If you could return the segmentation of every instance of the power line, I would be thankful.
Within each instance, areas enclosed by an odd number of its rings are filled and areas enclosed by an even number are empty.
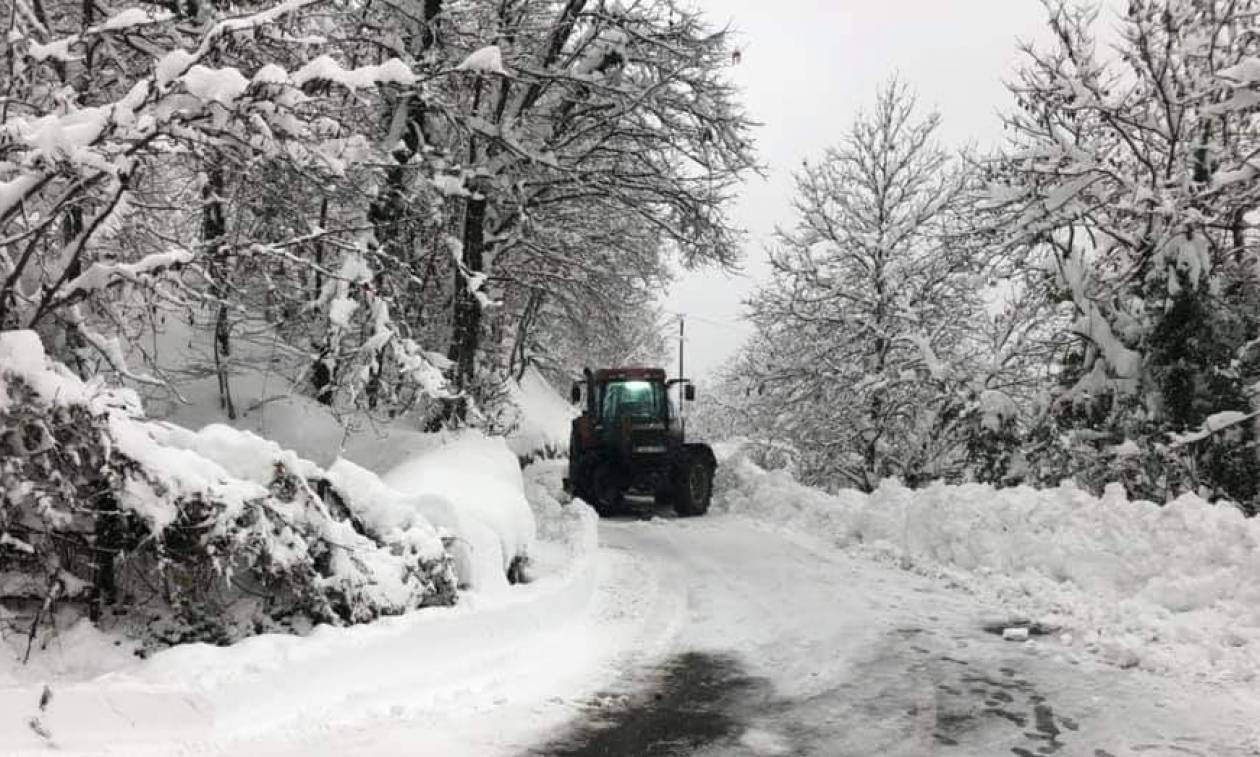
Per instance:
[[[708,325],[733,331],[744,331],[748,326],[742,326],[732,321],[726,321],[709,318],[691,313],[686,313],[685,317],[692,320],[699,321]],[[681,313],[675,313],[675,319],[681,319],[685,315]]]

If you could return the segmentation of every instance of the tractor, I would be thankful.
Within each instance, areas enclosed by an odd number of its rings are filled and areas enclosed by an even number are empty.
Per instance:
[[[667,380],[664,369],[624,367],[596,370],[585,369],[583,379],[572,385],[571,402],[582,405],[582,413],[572,421],[568,475],[565,490],[590,504],[603,516],[626,511],[627,496],[653,497],[658,506],[671,504],[680,517],[704,515],[709,506],[716,463],[712,449],[706,444],[685,442],[684,419],[677,413],[668,391],[679,384],[684,401],[694,401],[695,387],[686,379]]]

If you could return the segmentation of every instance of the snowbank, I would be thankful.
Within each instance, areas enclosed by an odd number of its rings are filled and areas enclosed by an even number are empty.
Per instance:
[[[517,458],[503,439],[486,437],[472,431],[441,437],[445,442],[405,461],[383,475],[386,484],[421,503],[428,519],[457,537],[452,549],[461,583],[485,591],[496,591],[507,588],[509,570],[517,559],[528,557],[535,539],[536,527],[533,513],[525,496],[522,475]]]
[[[561,483],[567,470],[567,460],[548,460],[531,465],[524,470],[525,491],[536,521],[538,539],[530,556],[528,578],[553,572],[560,566],[585,560],[598,549],[598,515],[591,507],[562,493]]]
[[[863,549],[917,570],[943,574],[1000,603],[1011,614],[1061,628],[1061,641],[1087,649],[1116,664],[1225,680],[1253,680],[1260,671],[1260,526],[1231,507],[1216,506],[1189,495],[1163,506],[1127,499],[1119,486],[1112,486],[1101,499],[1069,486],[1046,490],[938,485],[913,491],[888,480],[872,495],[846,490],[833,495],[798,484],[788,473],[763,471],[728,445],[715,482],[715,510],[742,514],[827,540],[840,547]]]
[[[227,647],[187,643],[140,660],[117,638],[82,622],[64,630],[55,644],[35,651],[27,667],[0,659],[0,741],[8,754],[43,753],[53,742],[62,753],[123,754],[165,754],[187,751],[253,753],[246,740],[293,727],[375,717],[395,719],[404,711],[419,719],[450,708],[475,713],[500,706],[506,696],[529,703],[534,692],[527,684],[556,677],[583,678],[590,661],[579,655],[560,655],[555,647],[581,652],[600,644],[585,621],[598,584],[595,566],[597,516],[582,503],[560,504],[547,470],[530,470],[525,481],[541,531],[529,569],[529,583],[506,593],[475,591],[464,594],[457,606],[435,608],[352,627],[319,626],[306,636],[266,633]],[[330,477],[355,493],[366,529],[392,533],[417,519],[408,495],[390,489],[365,469],[344,460],[334,464]],[[445,455],[481,449],[481,461],[512,455],[487,440],[452,441]],[[452,737],[435,724],[422,744],[440,744]],[[39,706],[46,683],[53,694],[46,709]],[[527,717],[542,705],[542,699],[521,706]],[[530,732],[530,720],[518,718],[517,727]],[[31,727],[34,720],[47,738]]]

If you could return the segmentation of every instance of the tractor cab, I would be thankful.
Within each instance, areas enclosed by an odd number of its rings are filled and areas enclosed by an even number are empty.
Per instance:
[[[667,381],[664,370],[657,368],[617,368],[588,372],[585,381],[573,383],[570,400],[576,405],[585,401],[585,413],[596,425],[605,429],[614,429],[626,423],[659,423],[667,427],[680,425],[681,419],[669,395],[670,389],[676,384],[682,384],[684,400],[694,400],[694,386],[684,380],[678,379]]]

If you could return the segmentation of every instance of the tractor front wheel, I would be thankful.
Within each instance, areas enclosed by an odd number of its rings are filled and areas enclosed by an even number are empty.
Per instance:
[[[691,459],[679,468],[676,474],[673,490],[673,498],[675,510],[680,517],[691,517],[704,515],[707,511],[711,502],[713,469],[702,460]]]
[[[624,495],[617,481],[615,473],[608,465],[600,465],[595,468],[591,476],[591,499],[588,503],[594,508],[601,517],[606,517],[619,514],[624,510]]]

